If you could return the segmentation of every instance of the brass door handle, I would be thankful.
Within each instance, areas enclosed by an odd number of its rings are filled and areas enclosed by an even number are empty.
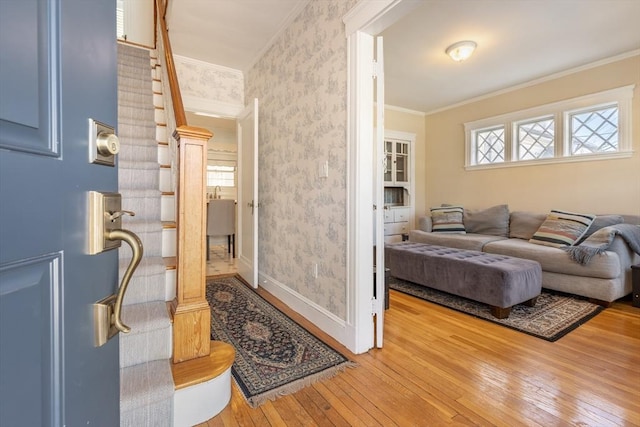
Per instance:
[[[128,215],[135,216],[133,212],[121,209],[121,195],[117,193],[105,193],[94,191],[89,191],[89,254],[98,254],[102,252],[120,247],[123,240],[132,248],[132,258],[126,270],[116,293],[108,296],[93,304],[95,345],[98,347],[104,345],[107,341],[121,332],[128,333],[132,329],[123,322],[121,316],[124,297],[131,278],[143,255],[143,245],[137,234],[122,228],[122,215]]]
[[[143,244],[136,234],[128,230],[120,229],[105,231],[105,238],[109,240],[120,240],[126,242],[132,248],[132,259],[124,274],[116,295],[116,299],[114,304],[112,324],[118,330],[125,333],[130,332],[130,328],[122,322],[121,315],[123,300],[132,275],[142,259],[143,253]]]

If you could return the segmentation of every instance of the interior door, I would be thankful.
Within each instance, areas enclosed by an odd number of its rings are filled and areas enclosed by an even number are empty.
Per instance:
[[[258,187],[258,99],[254,99],[252,103],[239,115],[237,127],[239,171],[238,210],[238,216],[239,220],[238,229],[239,238],[237,251],[238,269],[238,274],[254,288],[258,288],[258,214],[259,210]]]
[[[92,304],[113,293],[118,283],[118,256],[116,250],[88,256],[88,194],[90,190],[117,191],[117,168],[88,163],[88,118],[115,126],[117,118],[117,89],[115,29],[115,2],[111,0],[0,0],[0,426],[42,426],[119,425],[119,343],[117,337],[101,347],[94,347]]]
[[[376,296],[374,307],[376,334],[375,339],[376,347],[381,348],[383,344],[385,297],[384,230],[384,176],[386,157],[384,146],[384,74],[383,37],[376,37],[375,50],[376,65],[375,94],[375,112],[376,116],[374,170],[374,197],[376,208],[375,212],[376,246],[376,278],[375,282]]]

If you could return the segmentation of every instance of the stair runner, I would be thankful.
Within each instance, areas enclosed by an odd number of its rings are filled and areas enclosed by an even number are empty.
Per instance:
[[[129,284],[123,307],[123,322],[132,328],[130,333],[120,335],[120,426],[171,426],[173,418],[172,412],[174,388],[170,365],[172,329],[165,301],[165,267],[162,256],[162,230],[160,202],[158,151],[156,139],[150,58],[148,50],[125,45],[118,45],[118,133],[121,147],[118,157],[118,167],[119,191],[122,196],[122,209],[135,212],[135,216],[125,216],[122,221],[123,227],[136,233],[143,243],[144,255]],[[128,245],[122,245],[119,251],[120,279],[131,260],[131,251]]]

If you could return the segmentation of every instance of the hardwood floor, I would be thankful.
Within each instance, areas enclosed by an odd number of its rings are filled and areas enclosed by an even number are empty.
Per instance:
[[[618,302],[558,341],[552,343],[393,291],[390,296],[390,309],[386,311],[384,348],[371,350],[365,354],[355,356],[263,291],[262,295],[321,338],[358,363],[358,367],[254,409],[250,408],[234,384],[230,404],[218,415],[199,427],[238,426],[436,426],[445,425],[516,426],[640,426],[640,309],[631,306],[630,301]]]

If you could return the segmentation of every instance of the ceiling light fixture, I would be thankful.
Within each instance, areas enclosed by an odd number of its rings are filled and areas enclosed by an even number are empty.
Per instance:
[[[472,41],[462,41],[455,43],[448,47],[445,52],[456,62],[461,62],[469,58],[477,47],[476,43]]]

